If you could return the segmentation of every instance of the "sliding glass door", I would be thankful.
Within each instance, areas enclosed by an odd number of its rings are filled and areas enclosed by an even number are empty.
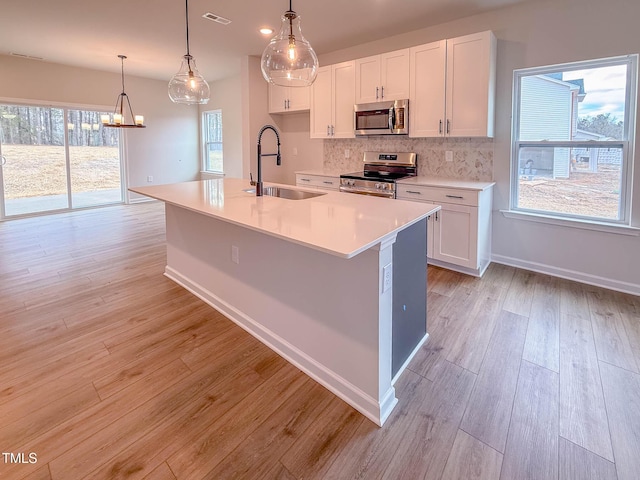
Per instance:
[[[64,136],[63,109],[55,108],[20,106],[2,106],[0,109],[1,148],[4,207],[4,216],[10,216],[68,208],[67,174]]]
[[[121,202],[122,196],[121,168],[119,142],[120,133],[119,129],[109,128],[103,128],[100,121],[100,112],[79,110],[68,110],[68,119],[69,167],[70,168],[71,200],[73,208],[86,207]]]
[[[52,107],[0,104],[0,185],[1,195],[0,216],[7,217],[34,214],[51,211],[123,202],[122,171],[119,143],[120,137],[119,130],[103,128],[99,120],[101,112]]]

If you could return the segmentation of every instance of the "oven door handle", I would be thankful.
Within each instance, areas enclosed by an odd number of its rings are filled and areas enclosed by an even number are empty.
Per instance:
[[[384,192],[380,191],[360,190],[356,188],[344,186],[340,185],[339,190],[340,192],[354,194],[371,196],[387,198],[391,198],[391,199],[395,198],[395,193],[391,191]]]

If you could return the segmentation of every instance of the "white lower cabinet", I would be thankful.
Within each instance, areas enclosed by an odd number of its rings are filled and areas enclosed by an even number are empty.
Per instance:
[[[437,217],[433,229],[433,250],[431,258],[472,269],[478,268],[477,228],[478,218],[478,208],[464,205],[457,205],[442,203],[442,208]]]
[[[427,220],[427,255],[429,263],[476,276],[481,276],[490,263],[490,245],[492,190],[492,183],[478,183],[479,190],[462,189],[443,186],[412,185],[398,183],[397,198],[440,205],[442,208]]]
[[[316,188],[339,191],[340,181],[339,176],[333,176],[316,174],[296,173],[296,186]]]

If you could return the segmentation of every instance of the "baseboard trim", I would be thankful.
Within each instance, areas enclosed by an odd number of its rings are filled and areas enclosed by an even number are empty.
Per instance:
[[[396,382],[407,367],[420,348],[421,348],[430,336],[427,332],[424,337],[419,342],[403,364],[399,369],[395,376],[392,378],[391,385],[395,385]]]
[[[477,277],[481,277],[486,270],[490,262],[486,262],[480,269],[473,269],[434,259],[430,258],[427,258],[427,264],[437,266],[439,267]]]
[[[146,197],[143,197],[139,198],[129,198],[128,203],[131,204],[135,204],[151,202],[158,201],[158,200],[151,198]]]
[[[395,388],[391,386],[379,402],[322,364],[318,362],[251,318],[200,285],[192,281],[171,267],[166,266],[164,275],[196,296],[217,310],[257,339],[350,405],[379,426],[383,425],[398,401],[395,395]]]
[[[615,280],[607,278],[552,266],[535,262],[524,261],[524,260],[493,254],[492,259],[493,262],[549,275],[579,282],[595,286],[640,296],[640,285]]]

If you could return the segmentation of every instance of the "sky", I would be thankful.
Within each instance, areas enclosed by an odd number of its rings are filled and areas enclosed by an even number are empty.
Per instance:
[[[564,72],[563,79],[566,80],[584,78],[584,87],[586,95],[583,102],[579,103],[579,117],[590,116],[609,113],[616,117],[620,121],[624,120],[624,113],[626,78],[627,65],[619,65],[615,66],[603,67],[593,69]]]

